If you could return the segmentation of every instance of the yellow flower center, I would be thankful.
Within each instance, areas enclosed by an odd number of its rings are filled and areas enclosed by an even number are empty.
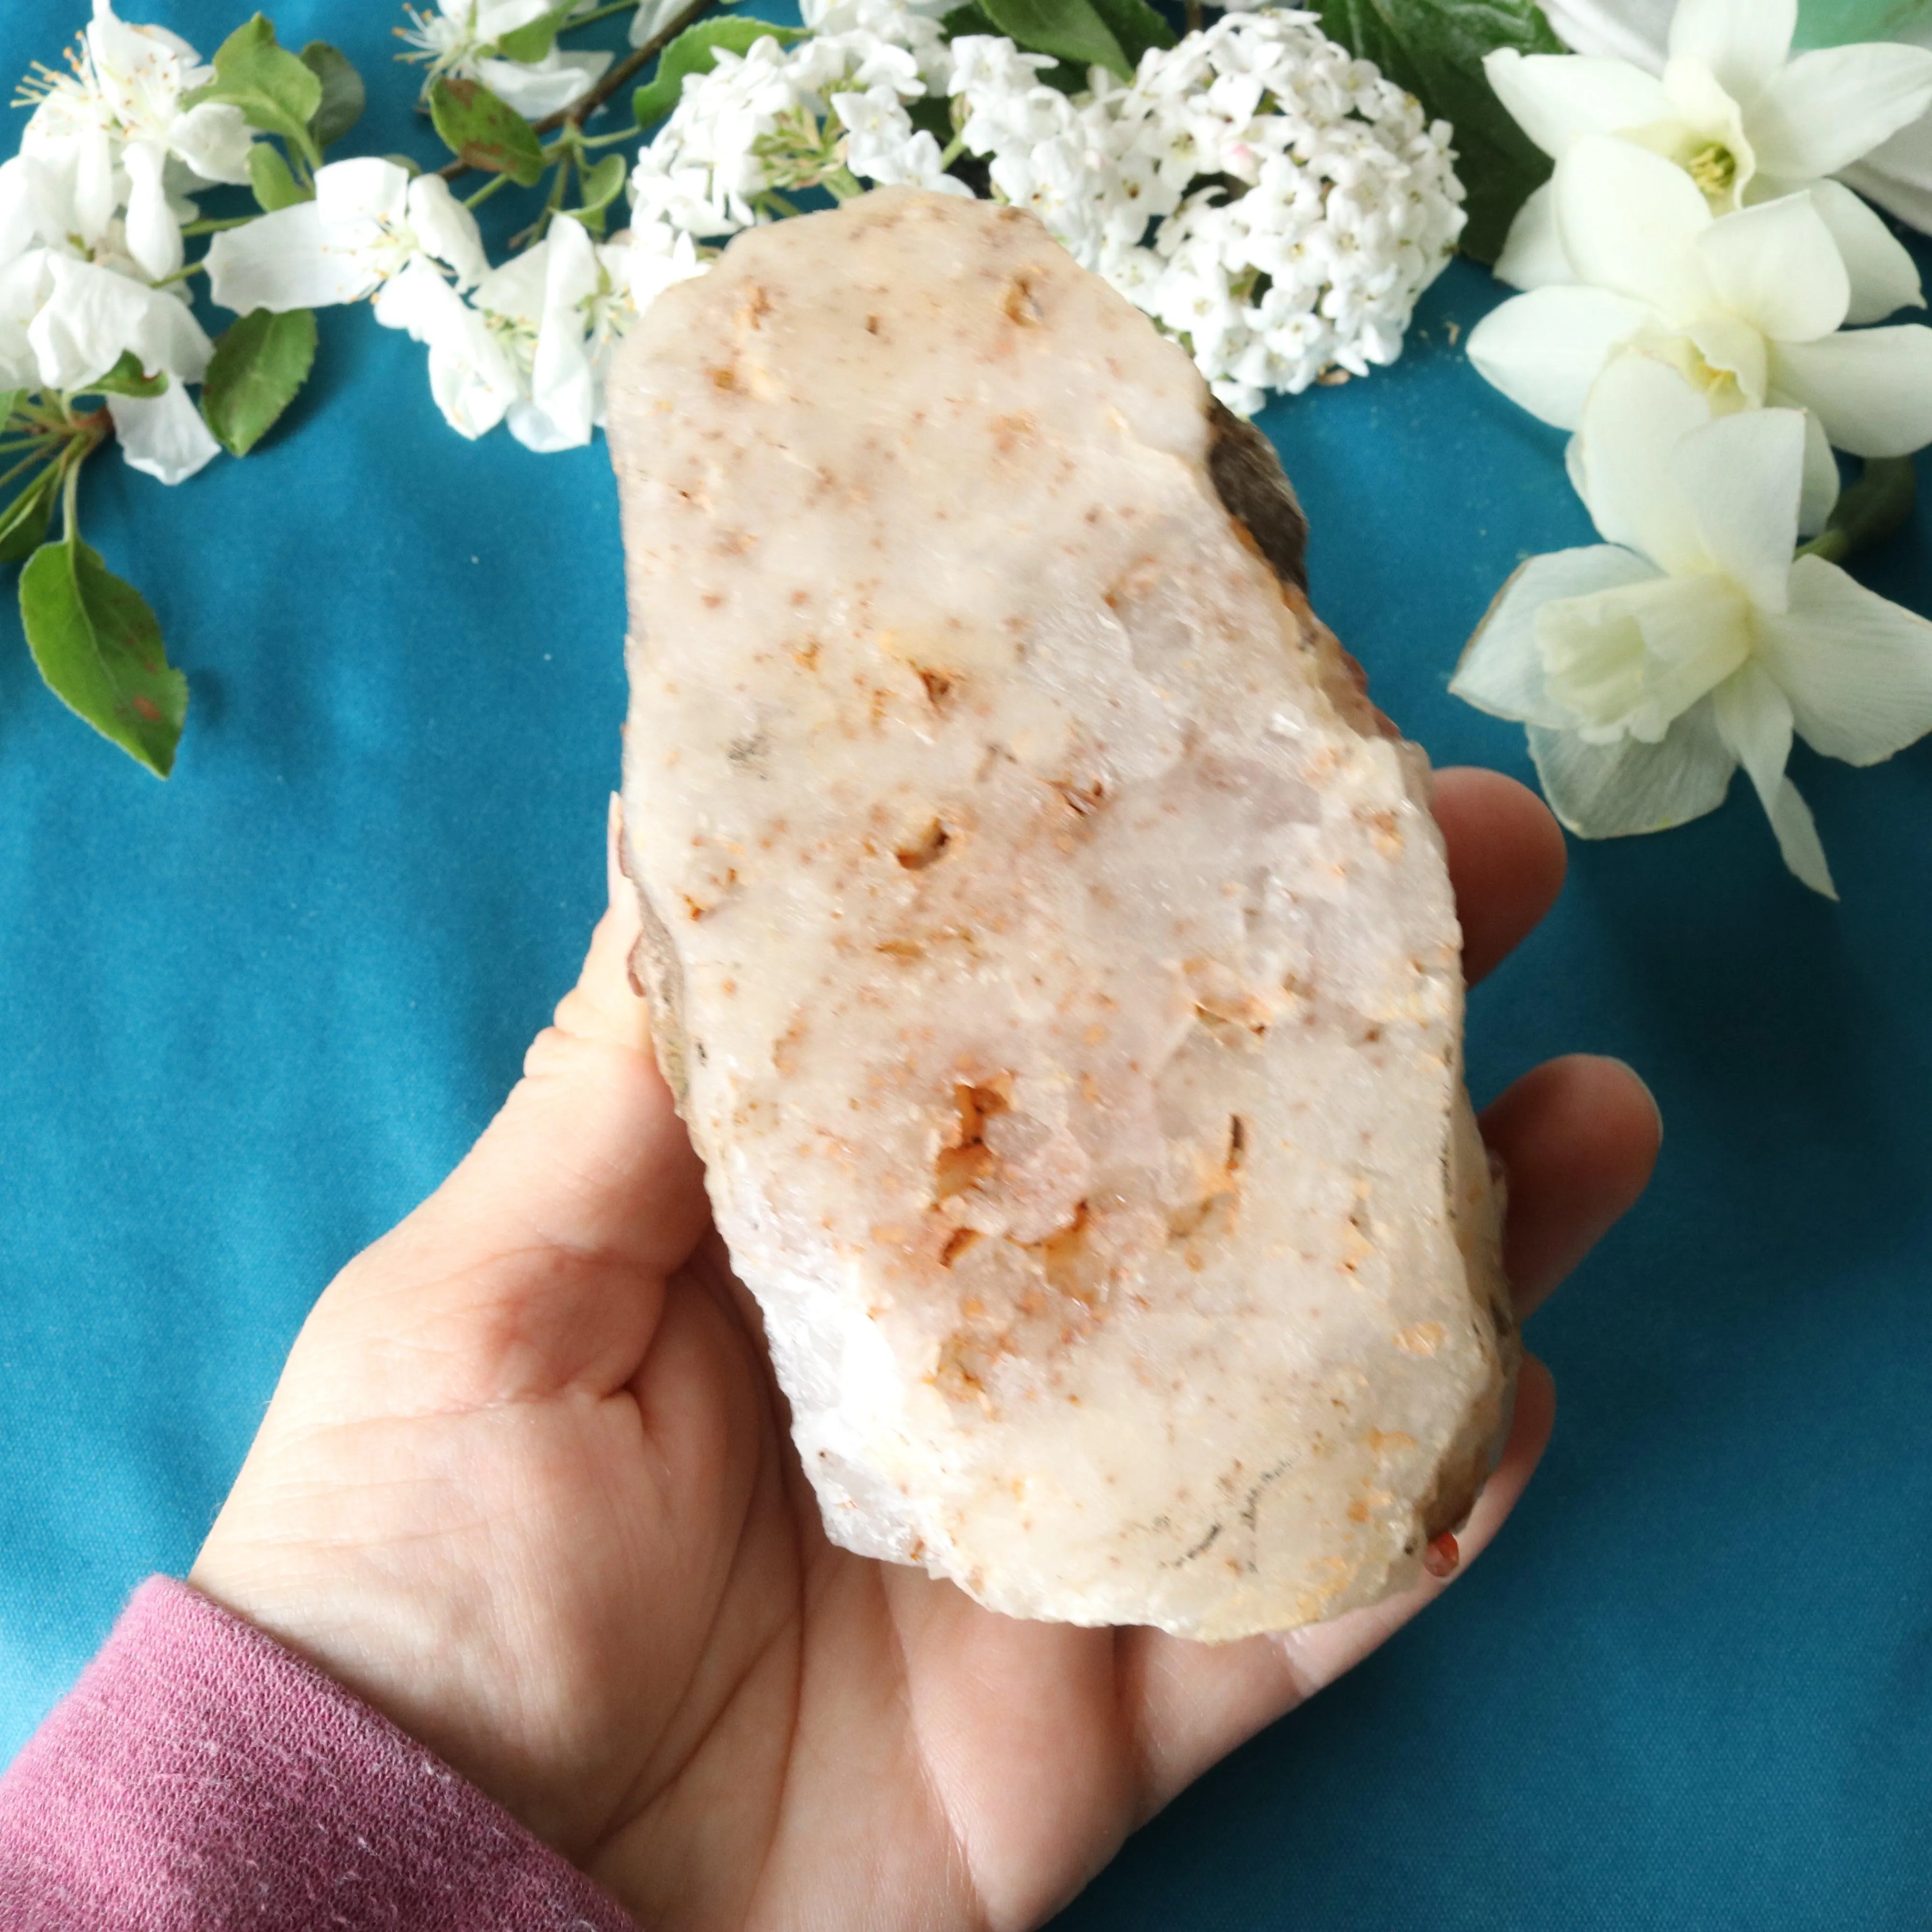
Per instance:
[[[1726,201],[1734,188],[1738,170],[1738,159],[1726,146],[1712,141],[1697,149],[1686,163],[1687,170],[1702,193],[1714,206]]]

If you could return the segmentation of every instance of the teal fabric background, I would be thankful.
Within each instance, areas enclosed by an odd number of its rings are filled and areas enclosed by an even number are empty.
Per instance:
[[[250,1437],[292,1335],[331,1273],[435,1185],[489,1116],[577,964],[601,898],[604,802],[616,778],[623,614],[614,494],[602,447],[558,458],[455,438],[432,408],[418,348],[352,310],[327,314],[312,388],[271,443],[172,491],[102,460],[83,493],[88,538],[152,600],[194,693],[178,771],[164,788],[76,723],[38,685],[7,593],[0,611],[0,1759],[18,1748],[148,1572],[184,1570]],[[1798,758],[1845,900],[1829,907],[1790,880],[1749,796],[1670,836],[1574,850],[1570,886],[1550,922],[1473,1000],[1469,1064],[1479,1100],[1546,1054],[1578,1047],[1623,1054],[1655,1086],[1670,1130],[1652,1194],[1530,1330],[1558,1378],[1562,1412],[1545,1467],[1498,1544],[1436,1611],[1338,1687],[1253,1743],[1140,1835],[1062,1922],[1064,1932],[1921,1926],[1932,1870],[1932,744],[1868,773]],[[1312,515],[1314,600],[1369,668],[1382,703],[1437,758],[1528,772],[1520,734],[1449,699],[1444,686],[1463,639],[1521,556],[1588,539],[1550,434],[1484,388],[1455,346],[1498,291],[1460,264],[1430,295],[1398,368],[1278,406],[1266,416]],[[355,148],[432,154],[382,0],[291,0],[277,10],[284,40],[337,40],[370,76],[376,104]],[[0,76],[52,58],[81,7],[0,8]],[[1876,588],[1932,612],[1925,509],[1862,571]],[[240,16],[233,0],[151,0],[150,10],[208,50]]]

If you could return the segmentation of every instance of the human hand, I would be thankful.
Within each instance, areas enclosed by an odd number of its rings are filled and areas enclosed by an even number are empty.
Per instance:
[[[710,1222],[700,1172],[656,1066],[625,964],[638,928],[629,887],[616,878],[580,980],[529,1053],[525,1076],[475,1149],[438,1192],[329,1286],[298,1337],[263,1426],[190,1580],[381,1708],[665,1932],[845,1925],[937,1931],[1034,1926],[1081,1888],[1137,1826],[1242,1740],[1358,1662],[1446,1586],[1438,1582],[1330,1623],[1211,1648],[1138,1628],[1111,1630],[1012,1621],[979,1608],[952,1585],[832,1546],[791,1445],[752,1306]],[[1506,1260],[1520,1312],[1534,1307],[1634,1199],[1649,1175],[1660,1131],[1647,1090],[1618,1063],[1574,1057],[1533,1071],[1487,1110],[1484,1129],[1510,1176]],[[1472,981],[1520,941],[1553,900],[1564,870],[1562,835],[1528,792],[1492,772],[1445,771],[1437,783]],[[1552,1420],[1547,1372],[1525,1362],[1513,1436],[1460,1541],[1466,1563],[1490,1539],[1528,1479]]]

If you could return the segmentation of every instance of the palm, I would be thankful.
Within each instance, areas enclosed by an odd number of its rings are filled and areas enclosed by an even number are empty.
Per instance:
[[[699,1172],[646,1054],[639,1007],[622,980],[626,922],[614,913],[513,1102],[450,1184],[340,1276],[317,1307],[193,1580],[326,1666],[455,1764],[608,1886],[649,1924],[691,1931],[826,1924],[928,1928],[1034,1925],[1102,1864],[1127,1830],[1259,1725],[1347,1668],[1441,1586],[1309,1630],[1211,1648],[1140,1630],[1094,1630],[1015,1622],[980,1610],[952,1586],[832,1546],[788,1439],[752,1309],[709,1226]],[[1654,1122],[1636,1083],[1597,1062],[1541,1069],[1492,1109],[1492,1132],[1512,1171],[1511,1264],[1520,1297],[1533,1301],[1635,1195],[1654,1152]],[[1470,774],[1443,790],[1473,968],[1480,968],[1534,922],[1561,872],[1545,820],[1520,788]],[[1546,1382],[1530,1370],[1511,1445],[1464,1543],[1480,1548],[1526,1480],[1550,1422]]]

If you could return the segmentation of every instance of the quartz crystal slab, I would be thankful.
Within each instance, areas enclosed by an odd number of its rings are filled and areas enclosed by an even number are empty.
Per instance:
[[[622,349],[610,402],[632,610],[623,849],[644,913],[635,970],[651,1001],[659,1055],[705,1165],[719,1228],[760,1307],[800,1454],[837,1544],[929,1570],[1006,1614],[1227,1638],[1324,1618],[1412,1583],[1429,1541],[1467,1513],[1506,1428],[1516,1358],[1489,1173],[1461,1084],[1460,936],[1421,755],[1384,730],[1298,587],[1299,514],[1264,444],[1216,410],[1188,356],[1018,211],[894,190],[740,236],[713,271],[662,296]]]

